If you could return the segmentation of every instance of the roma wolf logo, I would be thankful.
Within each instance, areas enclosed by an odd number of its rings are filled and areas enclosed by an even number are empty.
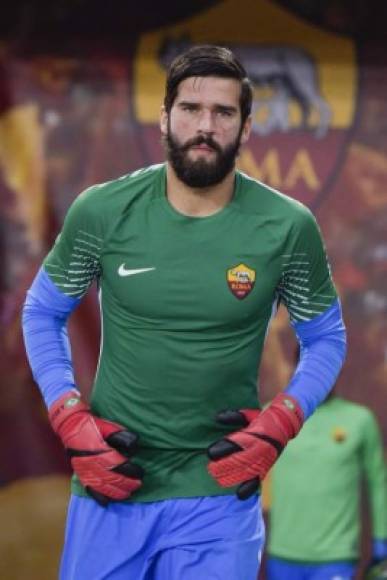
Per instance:
[[[316,65],[313,59],[304,50],[288,46],[252,45],[228,45],[238,59],[242,62],[255,89],[266,89],[270,96],[264,99],[254,96],[252,112],[253,116],[253,131],[261,135],[268,135],[276,131],[288,132],[294,125],[290,126],[289,112],[290,104],[294,100],[298,105],[301,112],[301,118],[298,128],[304,130],[310,130],[310,120],[313,110],[317,113],[318,118],[314,135],[318,138],[324,137],[327,133],[332,115],[331,109],[320,93]],[[193,45],[189,38],[184,37],[177,40],[166,39],[159,50],[159,61],[166,69],[175,57]],[[259,113],[263,108],[267,112],[262,122],[257,121]]]

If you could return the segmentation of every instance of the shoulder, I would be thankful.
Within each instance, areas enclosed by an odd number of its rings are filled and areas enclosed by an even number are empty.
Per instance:
[[[136,204],[140,200],[149,200],[155,190],[160,189],[154,186],[162,177],[164,169],[163,165],[149,167],[107,182],[94,185],[80,193],[70,207],[66,215],[62,231],[73,237],[79,229],[102,240],[107,234],[121,216]]]
[[[143,168],[109,181],[91,186],[79,194],[74,203],[76,205],[97,213],[108,206],[110,210],[116,205],[126,204],[139,195],[151,191],[155,181],[161,179],[161,175],[164,171],[164,164],[159,164]]]
[[[352,422],[358,422],[360,426],[361,424],[368,427],[371,423],[375,423],[376,419],[374,413],[367,406],[344,399],[337,397],[335,400],[336,404],[335,413],[339,412],[351,418]]]
[[[106,182],[93,185],[79,194],[69,209],[65,220],[65,224],[74,224],[87,229],[98,231],[103,238],[105,234],[120,217],[139,202],[146,202],[152,198],[153,192],[160,190],[156,186],[163,177],[166,168],[162,164],[148,167]]]
[[[250,212],[259,215],[265,215],[269,218],[283,220],[294,226],[302,226],[310,222],[314,223],[315,219],[311,211],[302,203],[255,179],[248,176],[242,172],[238,171],[236,173],[239,189],[239,204],[242,211]]]

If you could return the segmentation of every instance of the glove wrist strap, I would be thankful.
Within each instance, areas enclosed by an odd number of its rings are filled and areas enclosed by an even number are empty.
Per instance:
[[[288,419],[291,425],[291,430],[294,432],[291,434],[291,438],[295,437],[300,430],[304,422],[304,414],[302,409],[296,399],[290,395],[283,393],[279,393],[273,400],[269,408],[275,409]]]
[[[77,391],[71,391],[66,393],[55,402],[49,409],[49,419],[53,428],[56,433],[59,433],[61,425],[71,416],[78,412],[82,412],[86,411],[89,412],[89,406],[87,405],[81,400],[80,395]]]

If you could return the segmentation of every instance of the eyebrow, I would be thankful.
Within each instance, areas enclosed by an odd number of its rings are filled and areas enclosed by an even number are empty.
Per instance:
[[[213,108],[216,110],[224,112],[228,112],[232,113],[237,112],[237,107],[231,105],[215,104]],[[193,101],[189,101],[186,100],[178,102],[178,106],[181,107],[187,106],[196,107],[200,107],[200,103]]]
[[[186,100],[178,102],[178,106],[188,106],[186,105],[193,106],[199,106],[199,103],[192,101],[187,101]]]

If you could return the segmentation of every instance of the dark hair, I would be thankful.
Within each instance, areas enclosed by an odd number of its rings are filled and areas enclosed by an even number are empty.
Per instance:
[[[240,81],[241,85],[240,103],[242,123],[244,123],[251,111],[252,101],[252,90],[250,82],[243,66],[236,58],[232,51],[224,47],[212,45],[202,45],[193,47],[176,57],[172,62],[168,70],[166,82],[166,89],[164,101],[165,110],[169,113],[177,95],[179,85],[184,79],[195,76],[212,76],[224,78],[232,78]]]

